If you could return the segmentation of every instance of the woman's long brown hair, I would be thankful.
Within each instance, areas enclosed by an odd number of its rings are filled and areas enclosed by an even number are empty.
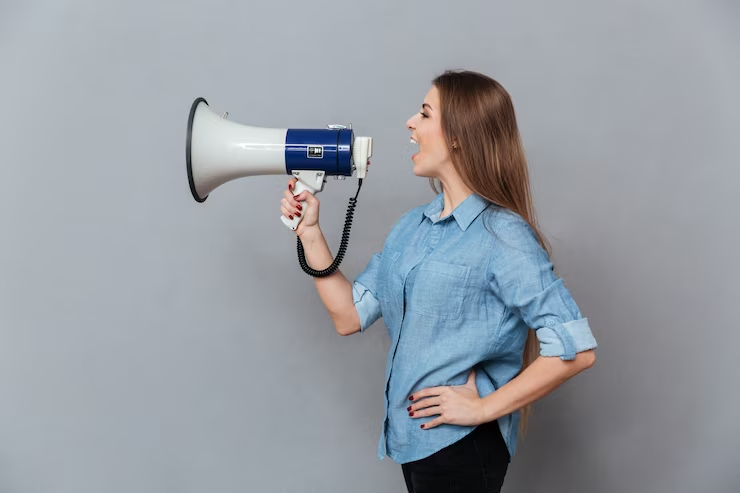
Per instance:
[[[453,164],[466,186],[481,197],[498,206],[513,211],[522,217],[532,228],[545,252],[550,256],[550,246],[538,227],[531,194],[527,162],[520,136],[512,100],[507,91],[495,80],[483,74],[469,71],[446,71],[431,81],[439,92],[441,104],[441,123]],[[534,330],[529,330],[524,350],[522,371],[538,357],[539,347]],[[531,412],[531,404],[521,409],[520,430],[524,432]],[[430,180],[431,187],[437,192],[434,181]]]

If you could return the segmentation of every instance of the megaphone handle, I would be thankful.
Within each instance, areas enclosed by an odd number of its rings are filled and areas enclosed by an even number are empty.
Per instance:
[[[306,201],[301,201],[300,203],[302,207],[301,216],[295,216],[291,219],[282,215],[280,217],[283,223],[289,228],[294,231],[296,230],[305,213],[307,206]],[[307,185],[302,181],[299,178],[296,182],[293,192],[295,196],[303,191],[307,190],[314,195],[316,192],[314,189]]]

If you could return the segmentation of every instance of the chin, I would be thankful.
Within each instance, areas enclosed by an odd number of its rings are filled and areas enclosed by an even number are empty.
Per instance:
[[[417,167],[419,166],[414,166],[412,170],[414,174],[418,177],[423,177],[427,178],[430,177],[429,174],[424,171],[423,168]]]
[[[419,177],[428,178],[436,178],[437,174],[430,170],[418,165],[414,165],[413,169],[412,170],[415,175]]]
[[[430,170],[427,169],[422,165],[412,161],[413,162],[413,166],[412,170],[415,175],[419,177],[423,177],[427,178],[431,177],[431,175]]]

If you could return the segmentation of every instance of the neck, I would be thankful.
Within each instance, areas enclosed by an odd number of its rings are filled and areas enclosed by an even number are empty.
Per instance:
[[[459,177],[456,174],[455,176],[441,177],[439,179],[442,185],[444,193],[444,206],[440,217],[444,217],[451,213],[457,206],[473,193],[473,191],[465,185]]]

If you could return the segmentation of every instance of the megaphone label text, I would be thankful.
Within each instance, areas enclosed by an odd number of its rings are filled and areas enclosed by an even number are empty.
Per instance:
[[[310,158],[316,158],[320,159],[323,158],[323,146],[307,146],[307,157]]]

